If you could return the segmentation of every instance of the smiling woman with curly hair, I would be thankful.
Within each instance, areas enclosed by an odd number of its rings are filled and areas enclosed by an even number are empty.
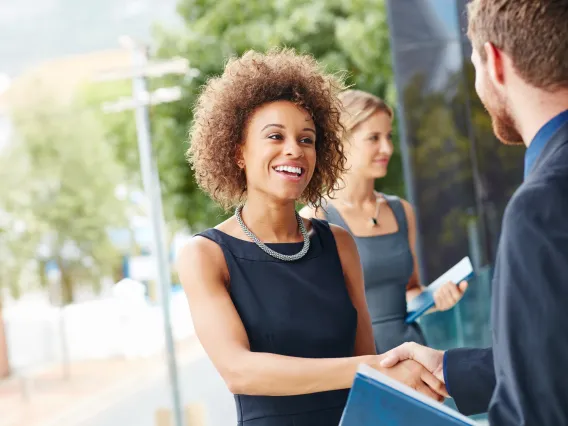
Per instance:
[[[178,259],[178,271],[188,299],[197,336],[236,399],[239,425],[256,426],[336,426],[339,422],[357,366],[363,362],[436,398],[432,388],[442,391],[441,384],[417,363],[410,361],[385,371],[378,365],[382,357],[376,354],[371,324],[365,300],[361,265],[353,238],[343,229],[318,219],[302,219],[294,208],[299,200],[318,206],[323,196],[329,194],[344,169],[345,157],[341,148],[338,93],[344,87],[339,79],[323,72],[312,57],[285,50],[275,50],[265,54],[249,52],[240,58],[229,61],[222,76],[208,80],[196,105],[188,155],[200,187],[226,209],[235,207],[235,215],[224,222],[195,236],[182,250]]]

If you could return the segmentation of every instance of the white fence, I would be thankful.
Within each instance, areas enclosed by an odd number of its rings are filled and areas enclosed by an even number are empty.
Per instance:
[[[3,310],[9,351],[10,365],[16,370],[60,362],[66,358],[72,361],[117,357],[145,357],[155,354],[164,348],[165,343],[162,310],[159,305],[150,304],[143,298],[110,297],[106,299],[73,304],[62,308],[50,306],[47,302],[31,301],[19,303]],[[193,334],[193,327],[185,295],[181,292],[172,293],[171,304],[171,313],[172,327],[175,340],[181,340]]]

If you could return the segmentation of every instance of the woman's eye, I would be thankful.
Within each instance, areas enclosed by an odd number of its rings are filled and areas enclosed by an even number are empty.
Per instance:
[[[313,140],[311,138],[307,137],[300,140],[301,143],[309,144],[313,144]]]
[[[375,142],[379,140],[379,136],[377,135],[373,135],[368,139],[371,141]]]
[[[277,133],[273,134],[271,134],[267,137],[270,139],[277,140],[283,140],[282,135],[281,135]]]

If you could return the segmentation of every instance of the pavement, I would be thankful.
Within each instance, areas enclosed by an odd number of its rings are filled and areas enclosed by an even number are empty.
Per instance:
[[[234,399],[209,360],[205,357],[179,367],[179,374],[182,400],[185,407],[191,404],[201,404],[205,411],[205,421],[198,423],[188,423],[192,426],[232,426],[237,424]],[[167,377],[163,376],[156,380],[145,385],[93,416],[87,421],[77,424],[77,426],[125,426],[129,425],[144,426],[159,426],[155,420],[155,414],[158,409],[164,407],[170,407],[170,394]]]
[[[116,359],[75,363],[71,365],[69,378],[65,379],[61,367],[57,366],[37,371],[30,375],[26,385],[18,376],[0,382],[0,426],[135,426],[155,426],[155,411],[159,408],[172,408],[165,355],[161,354],[150,358],[126,360]],[[224,395],[225,407],[222,422],[234,411],[234,403],[223,382],[207,359],[203,350],[196,338],[192,338],[177,344],[176,351],[183,405],[193,402],[201,403],[201,398],[208,395],[213,418],[219,413],[214,404]],[[205,426],[236,424],[232,417],[229,423],[208,422]]]
[[[29,398],[24,398],[22,382],[16,377],[0,382],[0,426],[171,426],[157,421],[156,413],[164,409],[171,410],[171,398],[166,361],[163,354],[148,359],[130,360],[119,359],[83,362],[72,365],[69,378],[64,380],[61,367],[47,368],[32,375],[27,386]],[[228,426],[236,424],[234,399],[206,355],[196,338],[192,337],[176,346],[181,401],[184,408],[194,404],[200,406],[205,412],[205,420],[190,426]],[[487,421],[479,421],[480,426],[487,425]]]

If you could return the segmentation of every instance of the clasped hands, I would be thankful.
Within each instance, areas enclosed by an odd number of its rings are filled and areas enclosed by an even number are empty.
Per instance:
[[[378,367],[379,370],[390,377],[438,401],[442,401],[449,396],[445,384],[443,372],[443,364],[444,352],[409,342],[391,350],[381,355]]]
[[[442,401],[449,396],[445,384],[443,372],[443,364],[444,352],[419,345],[409,341],[381,355],[379,364],[376,368],[389,376],[438,401]],[[460,300],[467,289],[468,283],[464,281],[457,285],[450,281],[433,293],[436,307],[439,311],[450,309]]]

